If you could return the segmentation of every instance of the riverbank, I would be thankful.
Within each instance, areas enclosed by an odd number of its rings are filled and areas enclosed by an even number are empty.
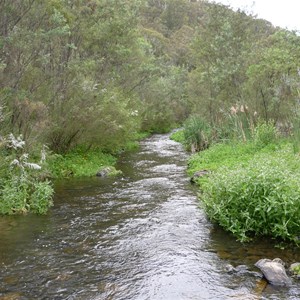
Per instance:
[[[261,139],[258,135],[247,141],[230,140],[226,142],[213,143],[206,149],[191,156],[188,163],[188,173],[191,177],[197,171],[206,170],[209,175],[200,177],[195,180],[199,187],[201,203],[211,221],[220,225],[226,230],[230,232],[239,240],[243,242],[263,236],[299,244],[300,192],[300,158],[298,153],[294,151],[294,145],[286,139],[275,136],[275,127],[273,139]]]
[[[48,163],[49,173],[51,178],[55,179],[77,177],[86,177],[95,176],[99,170],[105,167],[115,167],[119,155],[124,151],[130,151],[135,149],[139,147],[138,141],[150,135],[150,134],[146,132],[142,132],[137,135],[135,140],[128,143],[124,149],[120,150],[116,150],[115,153],[109,153],[103,152],[103,150],[99,148],[92,148],[78,147],[75,149],[64,155],[55,154],[50,157]]]
[[[48,210],[53,204],[54,187],[52,181],[64,178],[80,177],[103,176],[104,172],[106,176],[114,176],[120,174],[114,167],[122,151],[129,151],[138,148],[138,141],[149,135],[149,133],[140,133],[135,135],[134,139],[127,143],[124,149],[109,153],[104,152],[101,148],[90,148],[79,146],[63,155],[49,152],[45,146],[41,147],[37,147],[29,153],[27,152],[26,143],[21,136],[16,137],[12,134],[2,140],[0,144],[0,195],[1,199],[0,204],[0,215],[9,215],[33,213],[40,214],[46,214]]]

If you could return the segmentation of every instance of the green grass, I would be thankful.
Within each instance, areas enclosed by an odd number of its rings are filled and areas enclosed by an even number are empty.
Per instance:
[[[182,129],[180,129],[174,132],[170,135],[170,139],[173,140],[182,144],[185,144],[184,130]]]
[[[127,151],[131,151],[137,149],[139,146],[139,141],[146,138],[150,136],[152,134],[149,132],[138,132],[140,133],[136,133],[133,140],[129,141],[126,145],[125,150]]]
[[[300,157],[294,153],[292,144],[283,140],[264,145],[257,145],[256,141],[246,143],[240,142],[213,145],[208,149],[192,156],[189,161],[189,175],[199,170],[206,169],[211,171],[211,175],[201,178],[198,182],[201,189],[200,200],[209,218],[231,232],[241,241],[246,241],[258,236],[266,236],[298,243],[300,228]]]
[[[271,154],[285,147],[286,143],[284,140],[279,143],[266,145],[264,148],[257,148],[254,142],[243,142],[231,141],[233,142],[219,143],[213,144],[210,148],[192,155],[189,160],[188,165],[189,166],[188,171],[189,175],[191,175],[195,172],[199,170],[206,169],[212,171],[216,171],[220,168],[225,166],[229,168],[233,168],[238,165],[242,166],[247,164],[253,157],[255,155],[259,153],[267,153]]]
[[[104,153],[97,149],[91,149],[86,151],[78,149],[63,156],[61,155],[54,155],[50,158],[48,163],[50,172],[52,177],[57,178],[75,177],[88,176],[95,176],[97,172],[101,167],[106,166],[113,166],[116,162],[116,157],[109,154]]]

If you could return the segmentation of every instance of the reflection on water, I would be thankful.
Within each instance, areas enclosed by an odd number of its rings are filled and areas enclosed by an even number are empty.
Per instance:
[[[271,258],[280,257],[288,263],[300,261],[300,252],[293,248],[282,250],[275,248],[273,244],[264,240],[249,244],[241,244],[221,229],[209,223],[199,205],[196,196],[197,191],[190,185],[185,173],[187,155],[179,144],[169,140],[167,135],[156,135],[141,142],[141,149],[133,153],[126,154],[120,159],[118,167],[123,171],[123,178],[93,178],[62,181],[56,184],[55,206],[47,216],[0,217],[0,300],[14,299],[91,299],[95,300],[120,299],[156,300],[215,299],[300,299],[299,285],[296,281],[291,288],[277,289],[269,285],[254,273],[254,264],[258,259],[266,257]],[[249,271],[237,274],[227,274],[226,269],[227,264],[248,266]]]

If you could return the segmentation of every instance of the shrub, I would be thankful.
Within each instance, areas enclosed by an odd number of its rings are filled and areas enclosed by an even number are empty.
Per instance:
[[[5,180],[1,190],[0,213],[3,214],[13,214],[18,213],[16,214],[24,213],[28,212],[30,208],[27,202],[29,195],[29,186],[27,181],[25,177],[12,176],[11,178]]]
[[[45,181],[43,182],[36,181],[33,185],[33,190],[34,190],[30,197],[29,203],[31,211],[38,214],[45,214],[48,210],[49,207],[53,205],[52,198],[54,191],[49,181]]]
[[[0,191],[0,214],[23,214],[31,211],[40,214],[44,214],[52,204],[53,188],[49,181],[39,181],[39,176],[45,161],[45,152],[42,150],[42,156],[39,164],[29,161],[29,154],[24,152],[25,143],[20,135],[17,139],[12,133],[7,138],[3,138],[3,142],[0,148],[1,152],[0,164],[1,168]]]
[[[41,182],[30,179],[26,176],[22,175],[23,176],[13,176],[6,180],[0,192],[1,197],[0,206],[0,214],[23,214],[31,211],[38,214],[45,214],[49,208],[49,207],[53,205],[52,199],[53,193],[53,189],[49,181]]]
[[[299,217],[300,219],[300,173],[299,169],[300,163],[299,158],[296,158],[290,150],[281,150],[272,155],[261,153],[255,156],[245,165],[236,167],[231,169],[226,167],[220,169],[208,178],[203,184],[203,193],[201,196],[202,202],[209,217],[234,234],[239,240],[244,241],[251,239],[254,236],[270,236],[287,240],[297,241],[300,230]]]

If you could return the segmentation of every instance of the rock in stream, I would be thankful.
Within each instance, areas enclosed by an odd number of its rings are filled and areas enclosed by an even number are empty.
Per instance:
[[[287,275],[285,270],[283,261],[279,258],[275,258],[274,260],[266,259],[261,259],[255,263],[255,266],[260,269],[266,279],[270,284],[278,286],[288,286],[292,283],[290,279]]]

